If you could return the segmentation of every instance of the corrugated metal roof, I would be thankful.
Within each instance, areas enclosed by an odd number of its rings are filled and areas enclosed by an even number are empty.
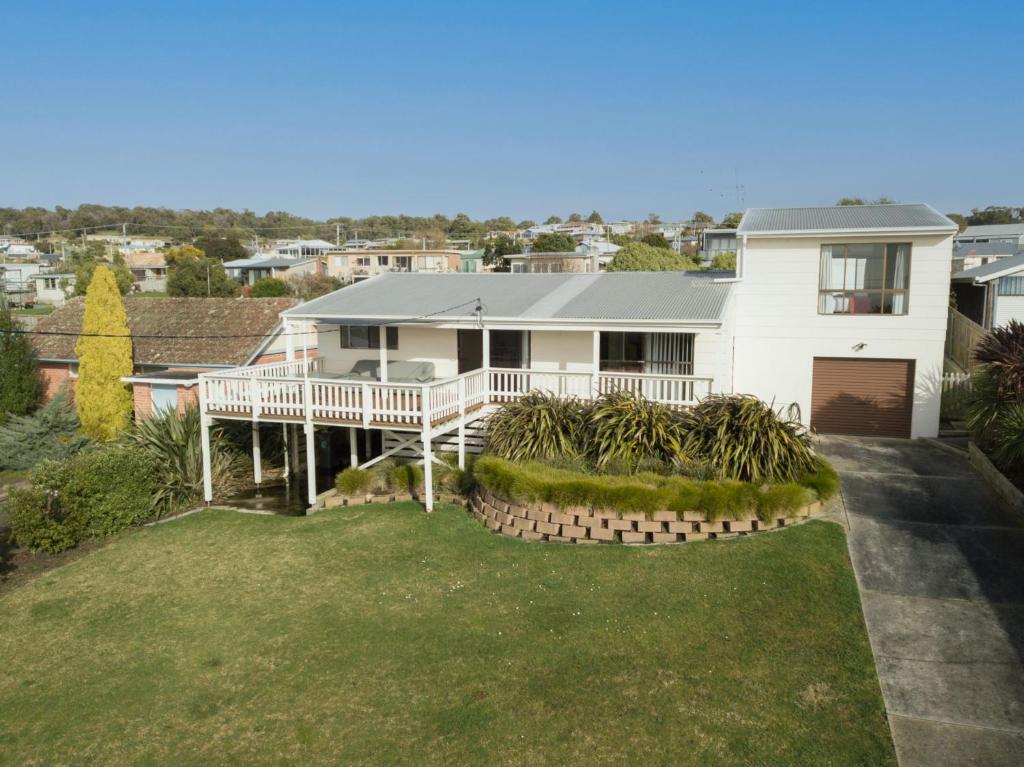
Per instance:
[[[738,228],[739,234],[776,233],[819,231],[826,232],[897,229],[931,229],[956,231],[957,227],[952,221],[926,204],[889,204],[883,205],[841,206],[806,208],[753,208],[746,211]]]
[[[1016,242],[983,242],[977,243],[971,242],[969,243],[956,243],[954,246],[954,258],[963,258],[973,256],[1010,256],[1015,254],[1022,249],[1020,244]]]
[[[1000,259],[954,274],[953,281],[976,281],[985,282],[1003,272],[1010,272],[1024,270],[1024,250],[1016,255]]]
[[[286,312],[286,316],[319,317],[391,318],[409,321],[431,319],[474,319],[477,299],[483,304],[484,317],[531,320],[584,320],[719,321],[732,285],[714,280],[724,275],[693,272],[620,272],[568,274],[386,273],[319,298]]]
[[[984,225],[968,226],[960,236],[965,237],[1018,236],[1024,236],[1024,222],[1010,224]]]

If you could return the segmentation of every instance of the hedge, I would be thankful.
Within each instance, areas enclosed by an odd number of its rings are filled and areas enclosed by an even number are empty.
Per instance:
[[[581,506],[651,514],[659,510],[704,512],[711,521],[726,517],[741,517],[752,513],[765,522],[788,515],[807,503],[832,497],[838,491],[838,480],[832,467],[822,460],[817,471],[802,478],[800,482],[762,485],[731,480],[704,481],[678,476],[666,476],[648,473],[631,475],[589,475],[556,468],[539,463],[517,463],[492,455],[480,457],[475,463],[474,476],[478,485],[506,499],[522,502],[548,502],[562,507]]]

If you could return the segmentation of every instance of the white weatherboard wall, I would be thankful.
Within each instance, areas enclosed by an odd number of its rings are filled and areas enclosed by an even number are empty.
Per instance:
[[[812,366],[814,357],[914,359],[916,363],[912,437],[937,436],[952,251],[952,236],[935,235],[914,237],[896,234],[881,234],[869,237],[749,238],[742,252],[742,279],[737,286],[733,390],[780,404],[798,403],[804,423],[808,423],[811,415]],[[898,316],[866,315],[818,315],[819,254],[822,245],[852,242],[912,242],[908,315]],[[857,352],[853,347],[861,343],[866,345]]]
[[[998,327],[1004,325],[1012,320],[1024,321],[1024,296],[995,295],[994,300],[992,327]]]
[[[535,330],[531,332],[530,347],[530,367],[535,370],[552,371],[579,372],[590,373],[593,368],[593,334],[589,331],[553,331]]]
[[[387,349],[388,361],[434,362],[436,378],[448,378],[458,374],[457,349],[457,330],[451,329],[411,326],[398,326],[398,350]],[[318,355],[324,359],[324,370],[335,373],[349,372],[357,361],[363,359],[379,360],[379,349],[340,349],[339,325],[320,325]],[[381,334],[386,334],[382,327]]]

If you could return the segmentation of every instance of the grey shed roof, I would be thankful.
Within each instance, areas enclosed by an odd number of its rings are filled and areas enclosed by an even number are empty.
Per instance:
[[[953,280],[959,282],[987,282],[996,278],[1024,270],[1024,251],[1013,256],[998,259],[983,265],[959,272],[953,275]]]
[[[697,322],[719,322],[732,284],[715,280],[725,275],[688,272],[623,272],[617,273],[507,274],[453,273],[385,273],[301,305],[284,313],[285,317],[376,319],[391,319],[398,322],[475,320],[477,299],[482,303],[484,318],[531,321],[578,320]]]
[[[752,208],[747,210],[738,228],[738,234],[753,234],[890,230],[911,230],[956,231],[957,227],[955,223],[926,204],[888,204],[884,205],[842,206],[807,208]]]

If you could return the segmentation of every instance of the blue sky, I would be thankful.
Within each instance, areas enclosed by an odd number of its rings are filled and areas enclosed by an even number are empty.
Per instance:
[[[718,215],[741,208],[737,177],[745,206],[830,204],[844,194],[929,202],[944,211],[1024,202],[1024,88],[1020,85],[1024,13],[1018,3],[889,2],[885,3],[564,3],[328,3],[57,3],[0,1],[0,98],[0,206],[96,203],[284,210],[315,217],[380,213],[500,215],[535,219],[597,208],[608,220],[657,213],[669,220],[703,209]]]

